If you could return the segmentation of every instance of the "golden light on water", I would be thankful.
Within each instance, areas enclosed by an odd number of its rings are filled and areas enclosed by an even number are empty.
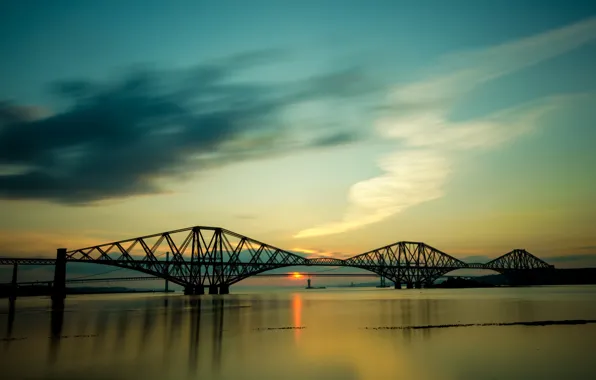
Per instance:
[[[291,279],[302,279],[304,277],[303,274],[302,274],[298,272],[292,272],[294,273],[290,273],[289,275]]]

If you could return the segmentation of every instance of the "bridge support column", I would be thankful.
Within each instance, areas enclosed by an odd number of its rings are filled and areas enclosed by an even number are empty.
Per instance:
[[[227,284],[222,284],[221,286],[220,284],[219,294],[229,294],[229,285]]]
[[[218,294],[218,286],[216,285],[209,285],[208,291],[210,295]]]
[[[407,284],[406,282],[406,288],[409,289],[413,289],[414,286],[412,282],[408,282]]]
[[[420,282],[416,282],[414,286],[416,289],[420,289],[422,288],[422,284]]]
[[[190,286],[185,286],[184,289],[184,295],[193,295],[194,293],[194,287]]]
[[[204,285],[198,285],[194,287],[194,294],[197,295],[204,295],[205,293],[205,289]]]
[[[397,289],[401,289],[401,283],[396,282],[395,284],[394,282],[394,288]]]
[[[13,266],[13,271],[12,276],[11,287],[9,296],[9,300],[10,302],[14,302],[15,301],[17,297],[18,287],[17,277],[18,271],[18,265],[16,262]]]
[[[66,282],[65,284],[66,276],[66,248],[59,248],[57,251],[57,256],[55,265],[54,282],[53,280],[52,294],[51,298],[53,307],[60,307],[64,305],[64,300],[66,297]]]
[[[166,274],[169,275],[169,252],[168,250],[166,253],[166,261],[168,264],[166,264]],[[166,278],[165,283],[165,287],[164,292],[167,293],[169,292],[169,282]]]

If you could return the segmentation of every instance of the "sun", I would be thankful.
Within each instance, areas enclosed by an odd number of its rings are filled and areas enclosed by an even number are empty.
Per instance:
[[[299,279],[303,278],[303,275],[301,273],[297,272],[294,272],[290,274],[290,277],[294,279]]]

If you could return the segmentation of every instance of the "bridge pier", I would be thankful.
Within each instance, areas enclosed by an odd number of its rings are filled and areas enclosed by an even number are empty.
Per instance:
[[[395,283],[394,284],[394,288],[397,289],[401,289],[401,283],[397,282]]]
[[[229,294],[229,285],[227,284],[217,285],[209,285],[207,291],[208,289],[208,294],[212,295],[223,294]],[[197,285],[193,286],[186,286],[184,289],[184,295],[204,295],[206,290],[204,285]]]
[[[57,251],[57,255],[55,264],[54,281],[53,280],[52,294],[51,298],[53,307],[60,307],[64,305],[64,300],[66,297],[66,248],[58,248]]]
[[[407,284],[406,282],[406,288],[409,289],[413,289],[414,287],[413,283],[412,282],[408,282]]]
[[[205,287],[202,285],[188,285],[190,286],[185,286],[184,291],[184,295],[204,295],[205,293]]]
[[[11,303],[15,301],[17,297],[18,287],[17,277],[18,271],[18,264],[14,262],[13,269],[11,285],[11,288],[9,296],[9,300]]]
[[[414,285],[414,286],[416,289],[420,289],[422,288],[422,284],[420,282],[416,282]]]
[[[165,283],[165,287],[164,292],[167,293],[169,292],[169,282],[166,278]],[[169,262],[169,251],[167,251],[166,254],[166,262],[170,263]],[[166,264],[166,274],[169,275],[169,264]]]

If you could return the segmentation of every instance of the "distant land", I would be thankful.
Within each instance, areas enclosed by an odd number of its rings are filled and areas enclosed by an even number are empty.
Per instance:
[[[492,284],[475,279],[470,278],[456,277],[452,277],[440,283],[433,284],[432,288],[446,288],[450,289],[457,288],[482,288],[500,286],[498,285]]]
[[[579,269],[555,269],[549,276],[540,278],[533,278],[532,285],[563,285],[596,284],[596,268],[581,268]],[[509,286],[507,276],[500,274],[492,274],[494,275],[450,277],[443,281],[434,284],[433,288],[479,288],[497,286]],[[121,287],[92,287],[67,287],[67,294],[97,294],[120,293],[140,293],[163,292],[162,289],[153,288],[149,289]],[[18,292],[18,296],[46,296],[50,294],[50,288],[46,285],[30,285],[19,288]],[[332,287],[379,287],[380,280],[357,283],[330,285]],[[6,298],[10,295],[11,288],[10,284],[0,284],[0,298]],[[391,282],[387,280],[387,285],[393,286]]]
[[[556,269],[551,276],[536,279],[531,285],[563,285],[596,284],[596,268],[576,268],[572,269]],[[492,274],[494,275],[476,276],[471,276],[451,277],[441,282],[435,284],[434,287],[447,287],[453,288],[460,287],[478,287],[497,286],[505,286],[509,284],[506,276],[501,274]],[[339,287],[372,287],[380,285],[378,280],[373,282],[368,282],[336,285]],[[460,282],[453,282],[456,278]],[[441,286],[441,284],[448,282],[448,284]],[[462,286],[456,286],[457,283]],[[468,281],[461,281],[464,279]]]
[[[536,285],[568,285],[591,284],[596,284],[596,268],[575,268],[571,269],[556,269],[553,275],[543,279],[534,283]],[[490,275],[478,277],[474,277],[474,279],[480,281],[494,285],[507,285],[507,280],[505,276],[500,274],[493,274],[495,275]]]
[[[123,287],[67,287],[66,292],[68,294],[100,294],[123,293],[144,293],[163,292],[163,290],[149,289],[138,289]],[[24,287],[18,289],[18,296],[48,296],[52,293],[48,286],[38,285],[31,285]],[[9,297],[11,287],[4,284],[0,286],[0,298],[5,298]]]

